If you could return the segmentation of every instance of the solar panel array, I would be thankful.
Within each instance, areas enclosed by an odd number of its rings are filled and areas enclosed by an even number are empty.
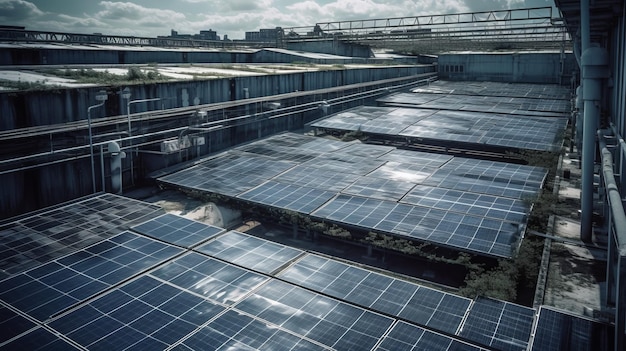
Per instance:
[[[168,214],[142,222],[125,231],[82,248],[74,248],[72,252],[0,280],[0,349],[57,350],[93,350],[102,349],[129,350],[277,350],[445,350],[524,349],[531,338],[533,349],[550,350],[563,345],[562,333],[574,324],[571,343],[584,339],[585,332],[605,327],[587,320],[564,322],[560,313],[541,308],[533,339],[529,333],[535,317],[534,310],[500,301],[480,298],[474,301],[371,270],[234,231],[225,231],[212,226]],[[53,218],[40,219],[40,225],[50,224]],[[73,204],[61,208],[71,212]]]
[[[470,83],[466,82],[438,81],[413,89],[411,93],[397,93],[388,95],[377,100],[381,107],[362,106],[335,114],[311,124],[315,128],[344,131],[359,131],[369,134],[426,144],[434,144],[452,147],[469,147],[500,152],[504,149],[517,149],[547,151],[553,151],[560,147],[560,136],[564,130],[571,110],[570,93],[566,87],[538,84],[516,84],[489,82]]]
[[[98,242],[0,281],[0,349],[73,349],[158,350],[162,349],[267,350],[281,349],[362,350],[384,350],[401,344],[406,349],[427,348],[432,344],[470,350],[481,350],[477,346],[462,340],[454,334],[468,310],[470,300],[377,273],[234,231],[226,232],[218,228],[167,213],[134,226],[129,230]],[[293,281],[293,272],[320,263],[313,276],[304,282]],[[334,282],[330,274],[339,270],[342,274]]]
[[[221,154],[208,161],[159,179],[163,184],[229,196],[246,202],[310,215],[320,220],[378,232],[489,256],[511,257],[519,243],[529,209],[523,200],[536,196],[545,176],[545,169],[488,161],[472,160],[443,155],[401,150],[386,146],[346,143],[286,133],[255,142]],[[214,175],[229,172],[234,175],[223,182]],[[269,150],[261,155],[247,150]],[[270,152],[274,147],[281,150],[276,154]],[[279,161],[285,156],[291,161]],[[284,137],[289,143],[280,143]]]
[[[413,92],[435,94],[446,94],[505,97],[513,97],[539,99],[562,100],[568,100],[572,97],[570,91],[567,87],[553,84],[532,84],[516,83],[494,82],[472,82],[450,81],[439,80],[432,82],[428,85],[419,87],[412,90]]]
[[[559,137],[563,132],[567,123],[567,117],[547,117],[542,113],[538,115],[526,114],[511,114],[509,110],[485,111],[494,113],[475,112],[458,106],[457,96],[438,102],[442,105],[435,106],[431,103],[409,107],[358,107],[335,114],[311,124],[312,127],[331,130],[353,131],[418,141],[422,143],[432,142],[445,143],[451,147],[461,147],[465,145],[486,149],[490,148],[522,149],[548,151],[556,149],[560,144]],[[412,94],[399,94],[388,97],[385,101],[394,101],[406,105],[411,101]],[[368,115],[367,119],[363,120],[362,115]],[[486,105],[477,105],[486,109]]]

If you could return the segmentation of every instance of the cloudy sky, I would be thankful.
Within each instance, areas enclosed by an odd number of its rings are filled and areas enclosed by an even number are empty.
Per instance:
[[[222,37],[225,33],[232,39],[243,39],[245,31],[254,31],[260,28],[311,26],[319,22],[456,13],[534,7],[553,6],[553,0],[139,0],[117,1],[83,0],[0,0],[0,24],[24,26],[31,30],[83,33],[97,33],[154,37],[160,35],[169,35],[171,29],[187,34],[197,33],[201,30],[213,29]]]

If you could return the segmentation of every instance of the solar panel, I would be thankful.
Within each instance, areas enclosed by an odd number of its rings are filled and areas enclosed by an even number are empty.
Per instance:
[[[412,90],[415,93],[420,93],[435,94],[449,94],[502,97],[521,97],[538,99],[569,100],[571,94],[568,88],[563,86],[550,84],[531,84],[517,83],[495,82],[475,82],[471,83],[458,81],[451,81],[440,80],[432,82],[427,86],[421,86]]]
[[[126,231],[48,262],[0,281],[0,348],[9,350],[96,349],[132,350],[157,349],[193,350],[197,349],[242,350],[274,349],[371,350],[479,350],[478,344],[494,349],[513,349],[528,342],[534,310],[505,302],[486,299],[470,300],[373,271],[233,231],[213,236],[207,241],[194,239],[196,234],[215,227],[167,214],[135,226],[155,236]],[[613,340],[608,326],[542,308],[531,341],[531,349],[563,349],[573,345],[591,348],[598,346],[596,340]],[[191,243],[191,248],[168,244],[155,229],[165,226],[181,229],[181,240]],[[94,201],[101,211],[111,213],[105,202]],[[125,226],[119,218],[116,225]],[[147,223],[161,225],[150,228]]]
[[[379,107],[378,115],[370,117],[365,125],[349,121],[353,119],[359,120],[362,107],[352,109],[348,112],[341,112],[312,124],[313,127],[327,129],[347,131],[359,131],[381,135],[398,139],[407,139],[423,143],[442,143],[447,142],[449,146],[459,147],[490,148],[497,152],[499,148],[551,151],[560,146],[559,136],[564,131],[568,118],[546,117],[536,113],[522,114],[516,110],[485,108],[484,104],[477,105],[474,110],[486,110],[482,112],[468,111],[466,107],[459,105],[458,97],[447,97],[417,108],[399,108]],[[374,107],[367,107],[368,112]]]
[[[72,311],[49,323],[50,327],[68,337],[78,344],[89,349],[104,349],[129,350],[149,349],[153,350],[164,349],[180,340],[225,310],[225,307],[210,302],[198,296],[148,276],[143,276]]]
[[[391,161],[404,164],[417,164],[424,167],[432,167],[436,168],[440,167],[452,159],[453,159],[453,156],[443,154],[439,154],[416,151],[396,149],[378,157],[379,160]]]
[[[342,300],[346,301],[390,315],[396,315],[409,321],[447,333],[454,334],[457,330],[470,304],[470,300],[457,296],[445,293],[350,265],[334,260],[311,254],[307,254],[297,262],[278,274],[277,276],[288,281]]]
[[[525,307],[502,301],[485,298],[478,298],[473,304],[459,334],[459,335],[479,344],[495,348],[499,350],[526,350],[531,332],[535,310],[531,308]]]
[[[331,170],[322,170],[314,166],[303,165],[299,165],[274,178],[273,181],[309,188],[313,188],[336,192],[339,192],[357,180],[360,176],[356,174],[335,172]]]
[[[381,166],[386,162],[368,157],[356,156],[340,155],[329,153],[317,157],[305,163],[303,165],[314,167],[321,170],[339,173],[347,173],[359,175],[365,175],[373,171]]]
[[[528,206],[522,200],[456,190],[420,185],[415,185],[400,201],[404,203],[420,206],[429,207],[464,214],[496,219],[518,223],[523,223],[529,210]]]
[[[432,165],[440,162],[429,162],[415,161],[415,163],[404,163],[389,161],[368,174],[365,178],[376,178],[398,182],[411,183],[414,185],[422,182],[428,178],[433,172],[437,170],[439,166]],[[412,160],[406,160],[403,162],[409,162]]]
[[[204,297],[213,302],[225,305],[230,305],[238,301],[268,279],[264,276],[221,261],[193,252],[169,262],[155,271],[149,274],[173,285]]]
[[[314,150],[299,150],[294,148],[277,146],[271,145],[255,144],[240,148],[239,150],[249,153],[261,155],[272,158],[272,159],[299,162],[304,162],[313,158],[319,153]]]
[[[556,351],[572,349],[592,351],[593,350],[604,349],[603,343],[610,343],[614,338],[614,327],[579,316],[572,315],[564,311],[559,311],[542,306],[539,310],[538,318],[531,342],[531,350],[535,351]]]
[[[520,224],[493,219],[458,214],[454,212],[375,199],[343,195],[339,195],[314,212],[312,216],[345,224],[365,229],[371,229],[384,233],[403,236],[419,240],[479,253],[501,257],[511,257],[513,253],[515,244],[519,242],[522,228]]]
[[[236,197],[240,199],[253,202],[308,214],[335,196],[335,193],[318,189],[298,186],[269,181]]]
[[[236,309],[267,322],[321,344],[339,350],[372,349],[395,321],[388,317],[350,305],[287,283],[276,280],[272,280],[236,305]]]
[[[378,351],[414,351],[418,350],[441,351],[447,351],[451,350],[460,351],[476,351],[483,350],[482,348],[468,344],[434,332],[400,321],[392,329],[384,338],[380,344],[375,350]]]
[[[243,154],[231,153],[233,154],[224,155],[202,163],[185,172],[180,172],[168,175],[159,179],[160,181],[179,186],[224,194],[230,196],[234,196],[251,189],[261,184],[268,179],[277,175],[296,165],[296,163],[271,159],[266,157],[250,154]]]
[[[98,293],[180,253],[181,249],[128,232],[124,232],[114,237],[43,265],[0,282],[0,299],[4,302],[40,321],[44,321],[72,306]]]
[[[408,192],[414,187],[414,183],[398,180],[381,178],[372,176],[364,176],[355,181],[353,184],[345,188],[342,193],[374,198],[385,200],[389,200],[398,201]]]
[[[207,225],[171,214],[166,214],[138,225],[131,228],[134,231],[169,243],[188,248],[193,247],[215,236],[224,231],[224,229],[218,227]]]
[[[0,279],[24,271],[100,241],[122,232],[128,224],[133,224],[162,214],[163,210],[158,206],[110,194],[104,194],[21,218],[4,226],[0,227]]]
[[[422,185],[451,189],[518,199],[535,197],[546,176],[546,170],[537,167],[490,161],[455,158],[444,166],[435,171]]]
[[[245,351],[268,350],[334,350],[313,341],[257,319],[233,310],[229,310],[185,339],[174,349],[179,350],[240,350]]]
[[[270,274],[276,271],[297,257],[303,254],[303,251],[279,244],[234,231],[231,231],[197,248],[198,251],[206,254],[247,268],[255,271]]]

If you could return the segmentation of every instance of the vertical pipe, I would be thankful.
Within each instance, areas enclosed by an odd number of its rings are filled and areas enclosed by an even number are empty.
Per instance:
[[[581,0],[581,7],[580,12],[581,18],[580,18],[581,48],[581,54],[585,52],[586,49],[590,47],[590,20],[589,15],[590,7],[589,9],[590,0]]]
[[[582,156],[581,212],[581,240],[588,242],[592,240],[593,190],[594,166],[595,149],[594,145],[595,141],[595,121],[593,113],[595,109],[594,102],[588,99],[587,93],[591,87],[585,86],[592,84],[590,79],[583,79],[583,95],[584,103],[583,134],[582,139],[583,143]],[[586,63],[584,59],[586,50],[590,47],[590,41],[589,0],[581,0],[581,7],[580,11],[581,17],[580,29],[581,35],[581,66],[584,73]]]
[[[103,145],[100,145],[100,152],[101,172],[101,176],[102,188],[102,192],[106,192],[105,181],[105,173],[104,158],[104,154]]]
[[[583,131],[582,171],[582,184],[581,188],[582,192],[581,199],[581,240],[587,242],[591,242],[592,238],[593,200],[594,165],[595,157],[595,134],[599,111],[598,101],[591,100],[587,100],[586,96],[592,95],[586,92],[582,94],[585,96],[584,108]],[[600,90],[597,80],[585,79],[584,85],[586,90],[594,88]]]
[[[614,350],[624,350],[626,346],[626,338],[624,335],[624,327],[626,324],[626,301],[623,300],[626,299],[626,255],[625,256],[622,248],[617,265],[618,267],[616,297],[616,303],[615,340]]]
[[[89,138],[90,148],[91,172],[92,176],[92,193],[96,193],[95,174],[94,158],[93,143],[92,129],[91,120],[91,110],[93,109],[104,105],[104,100],[102,103],[88,107],[87,111],[88,127]]]

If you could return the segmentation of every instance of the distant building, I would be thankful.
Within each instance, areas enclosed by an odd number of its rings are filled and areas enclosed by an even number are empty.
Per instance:
[[[212,30],[213,29],[199,31],[199,34],[181,34],[172,28],[170,37],[168,38],[185,39],[209,40],[215,41],[219,41],[221,37],[217,35],[217,32]],[[158,38],[164,38],[163,36]],[[167,38],[169,37],[164,37]]]
[[[245,40],[248,41],[260,41],[260,32],[251,31],[249,32],[245,32]]]
[[[217,34],[217,32],[210,29],[208,30],[206,30],[200,31],[199,38],[205,40],[219,40]]]
[[[271,29],[260,29],[257,33],[256,31],[250,32],[245,32],[245,41],[254,41],[273,42],[281,38],[284,34],[284,30],[280,27],[278,27]]]

